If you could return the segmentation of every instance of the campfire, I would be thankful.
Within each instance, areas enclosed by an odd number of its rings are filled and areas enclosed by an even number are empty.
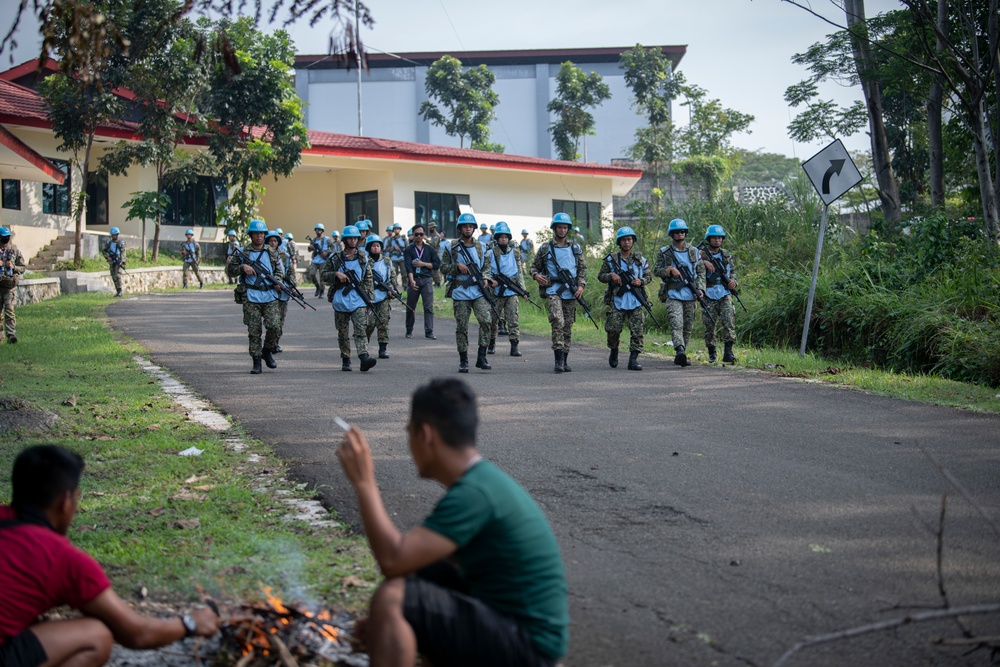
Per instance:
[[[271,588],[264,588],[265,602],[241,605],[230,610],[230,614],[223,613],[219,659],[227,655],[232,659],[226,662],[239,667],[305,667],[309,665],[343,665],[367,667],[369,663],[367,655],[354,652],[347,628],[347,618],[337,619],[328,610],[314,611],[298,607],[293,608],[274,595]]]

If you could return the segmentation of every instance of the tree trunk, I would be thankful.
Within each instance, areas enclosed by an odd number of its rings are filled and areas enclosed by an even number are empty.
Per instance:
[[[879,83],[873,74],[876,68],[869,43],[864,39],[852,36],[852,50],[862,87],[868,112],[873,162],[887,232],[894,233],[899,230],[901,219],[900,197],[898,182],[893,171],[884,124],[881,93]],[[848,26],[852,31],[866,34],[864,0],[845,0],[845,10]]]
[[[996,198],[997,193],[1000,193],[1000,149],[996,143],[1000,138],[1000,17],[998,17],[998,0],[990,0],[989,20],[988,25],[990,54],[993,61],[994,83],[994,97],[993,116],[994,126],[993,135],[994,178],[993,185],[994,191],[993,204],[995,209],[999,207]],[[997,240],[996,225],[995,223],[993,238]]]
[[[162,225],[162,212],[157,211],[156,223],[154,233],[152,252],[152,260],[154,264],[158,261],[158,257],[160,241],[160,236]]]
[[[979,179],[986,231],[992,239],[998,240],[998,213],[995,188],[991,168],[983,114],[970,110],[967,114],[972,132],[975,151],[977,172]]]
[[[89,163],[94,136],[94,132],[92,130],[88,135],[83,161],[81,165],[81,175],[80,196],[76,201],[74,214],[75,216],[75,231],[74,266],[79,269],[82,265],[82,239],[83,215],[87,199],[87,193],[89,185]],[[75,199],[71,190],[70,195],[71,202]]]
[[[933,77],[927,102],[929,157],[929,174],[931,198],[931,205],[935,208],[943,208],[945,203],[943,157],[942,110],[943,96],[945,84],[943,75],[939,74]],[[937,4],[938,16],[938,26],[942,32],[946,32],[947,26],[948,0],[938,0]],[[943,54],[944,48],[942,41],[937,39],[937,51],[940,58]]]

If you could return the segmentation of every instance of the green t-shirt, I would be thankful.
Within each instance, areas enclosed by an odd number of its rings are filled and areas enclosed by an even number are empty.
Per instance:
[[[459,546],[454,556],[470,588],[471,595],[496,610],[517,619],[539,651],[550,658],[557,659],[565,655],[568,647],[568,601],[564,567],[556,539],[542,511],[526,491],[513,479],[488,461],[481,461],[473,466],[449,489],[423,523],[425,527],[448,538]]]

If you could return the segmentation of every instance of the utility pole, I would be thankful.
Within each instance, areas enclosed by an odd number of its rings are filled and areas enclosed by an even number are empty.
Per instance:
[[[363,136],[362,113],[362,67],[360,37],[359,12],[358,2],[355,2],[355,50],[357,69],[357,91],[358,113],[358,136]]]

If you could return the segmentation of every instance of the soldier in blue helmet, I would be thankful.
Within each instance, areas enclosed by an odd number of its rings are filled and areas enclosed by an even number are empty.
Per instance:
[[[690,365],[688,358],[688,347],[694,322],[696,301],[704,296],[705,284],[705,268],[699,257],[698,248],[685,242],[689,229],[685,221],[678,218],[669,222],[668,233],[672,240],[671,245],[662,247],[654,267],[653,274],[663,280],[658,296],[665,303],[672,334],[672,340],[675,352],[674,363],[682,367]],[[682,268],[695,280],[693,285],[685,284]]]
[[[485,370],[491,370],[487,355],[492,317],[491,307],[483,293],[490,286],[477,281],[470,266],[476,267],[487,283],[491,275],[490,264],[487,260],[485,244],[474,239],[476,220],[472,213],[463,213],[458,219],[456,226],[460,235],[445,252],[441,264],[442,275],[451,276],[447,297],[452,299],[456,328],[456,342],[460,360],[459,373],[468,373],[468,330],[470,315],[474,313],[479,326],[476,367]]]
[[[647,260],[633,248],[638,236],[631,227],[622,226],[616,234],[616,243],[619,247],[619,252],[608,255],[602,263],[598,277],[599,281],[608,285],[604,301],[608,307],[605,324],[609,353],[609,367],[617,368],[620,338],[626,321],[630,330],[630,354],[628,364],[628,370],[641,371],[642,367],[638,362],[638,357],[644,350],[644,333],[645,311],[633,290],[644,290],[652,278]],[[631,290],[624,290],[623,274],[631,274]]]
[[[182,282],[182,287],[187,290],[189,279],[189,272],[193,272],[199,283],[199,289],[203,288],[203,281],[200,275],[200,244],[194,240],[194,233],[193,229],[186,229],[185,234],[186,239],[181,245],[181,253],[183,261]]]
[[[226,260],[228,264],[230,258],[240,247],[238,236],[235,230],[228,230],[227,235]],[[237,281],[237,277],[227,276],[228,284],[235,284]]]
[[[369,317],[366,329],[366,334],[369,340],[373,332],[378,328],[377,339],[379,348],[378,359],[388,359],[387,347],[389,340],[389,325],[391,313],[389,292],[380,288],[375,283],[376,277],[383,285],[391,285],[391,277],[392,269],[391,260],[383,252],[383,242],[380,236],[376,234],[371,234],[365,240],[364,248],[369,257],[368,264],[373,280],[373,293],[372,300],[375,306],[374,312],[377,317]]]
[[[285,285],[293,288],[297,287],[295,273],[291,259],[288,254],[281,246],[282,237],[278,230],[271,230],[265,236],[265,243],[276,251],[284,276]],[[278,294],[280,317],[279,329],[272,350],[273,355],[283,352],[280,344],[288,309],[288,302],[291,298],[290,292],[281,289]]]
[[[528,229],[522,229],[521,234],[522,238],[518,244],[522,259],[522,263],[526,268],[530,266],[534,259],[535,251],[534,241],[530,239]]]
[[[268,368],[276,368],[277,364],[272,354],[280,333],[280,311],[279,290],[276,282],[284,279],[283,269],[276,250],[264,242],[269,230],[263,220],[252,220],[248,228],[251,243],[232,255],[225,266],[227,275],[239,277],[240,282],[235,291],[237,303],[241,303],[243,308],[243,320],[248,328],[249,352],[253,362],[252,374],[262,374],[261,360],[265,362]]]
[[[490,243],[493,239],[492,232],[491,233],[488,226],[485,222],[479,225],[480,234],[477,240],[481,243],[485,245]]]
[[[121,270],[127,263],[126,250],[124,240],[120,239],[120,229],[116,226],[110,229],[110,236],[109,240],[105,241],[101,250],[102,254],[109,264],[109,272],[116,289],[115,297],[122,297],[122,287]]]
[[[407,244],[405,237],[403,237],[401,224],[397,222],[390,227],[390,233],[388,237],[383,240],[384,246],[384,252],[388,257],[391,263],[392,267],[391,283],[396,289],[401,291],[406,282],[403,254]]]
[[[285,250],[291,262],[292,269],[297,269],[298,261],[297,245],[294,241],[294,235],[290,232],[284,234],[284,244]]]
[[[314,284],[315,288],[314,297],[323,297],[325,289],[321,279],[321,272],[331,253],[335,251],[332,239],[325,235],[325,224],[317,223],[314,229],[314,238],[308,239],[310,243],[311,261],[307,271],[306,278]]]
[[[342,236],[343,250],[331,254],[322,271],[323,282],[330,286],[330,300],[333,307],[343,371],[352,371],[349,328],[353,326],[353,337],[360,362],[360,371],[366,372],[375,366],[377,361],[369,356],[367,344],[368,305],[374,293],[373,279],[366,254],[359,246],[362,237],[359,229],[352,224],[344,228]]]
[[[577,298],[582,296],[586,282],[587,269],[581,246],[568,238],[571,227],[571,217],[563,211],[554,215],[550,224],[554,238],[539,249],[531,268],[531,276],[539,284],[541,297],[545,298],[552,335],[552,347],[555,358],[554,372],[558,373],[571,372],[567,361],[571,343],[572,327],[576,317]],[[575,293],[558,280],[559,269],[565,269],[576,281],[578,286]]]
[[[519,350],[519,296],[515,292],[493,280],[492,284],[496,302],[496,308],[502,320],[495,313],[491,321],[490,338],[487,354],[494,354],[497,335],[507,335],[510,345],[510,356],[517,357],[523,356]],[[525,291],[521,253],[517,246],[511,243],[511,232],[506,222],[501,221],[496,223],[494,230],[494,243],[491,249],[487,252],[493,276],[501,274]]]
[[[26,272],[26,265],[23,254],[12,242],[12,230],[8,227],[4,226],[0,228],[0,307],[3,317],[4,336],[7,343],[17,343],[15,309],[17,293],[17,285],[21,276]]]
[[[706,246],[702,247],[700,256],[706,271],[706,297],[709,308],[703,308],[703,323],[705,330],[705,341],[711,364],[717,361],[716,328],[721,324],[723,331],[724,352],[722,362],[727,363],[737,363],[733,348],[736,334],[734,322],[735,312],[731,296],[738,288],[736,277],[736,268],[731,252],[721,247],[727,235],[721,225],[714,224],[709,226],[705,236]]]

